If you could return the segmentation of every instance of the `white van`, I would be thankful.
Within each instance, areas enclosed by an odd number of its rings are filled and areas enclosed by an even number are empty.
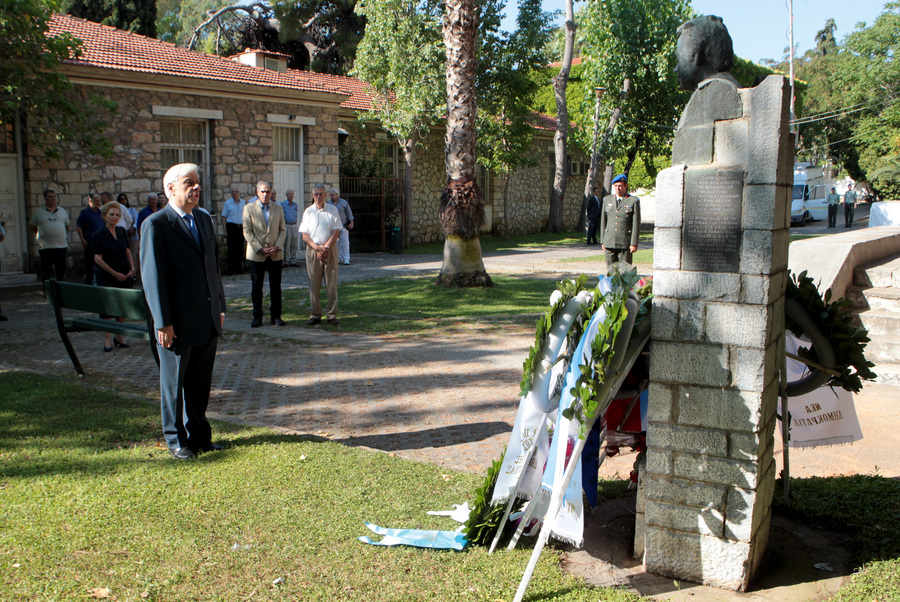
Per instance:
[[[805,226],[807,221],[822,220],[827,220],[827,203],[826,199],[833,185],[826,176],[822,167],[816,167],[809,163],[804,162],[795,164],[791,208],[791,225]]]

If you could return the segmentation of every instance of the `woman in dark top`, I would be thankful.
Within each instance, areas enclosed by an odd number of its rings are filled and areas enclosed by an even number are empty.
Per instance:
[[[122,206],[116,202],[109,202],[100,209],[105,224],[104,228],[96,232],[92,238],[92,250],[94,254],[96,281],[99,286],[122,288],[132,288],[134,271],[133,259],[129,249],[126,230],[116,226],[122,214]],[[113,339],[111,333],[105,333],[104,351],[109,352],[113,350],[112,343],[117,347],[129,348],[120,335]],[[107,319],[116,319],[120,322],[124,322],[126,318],[104,315],[100,317]]]

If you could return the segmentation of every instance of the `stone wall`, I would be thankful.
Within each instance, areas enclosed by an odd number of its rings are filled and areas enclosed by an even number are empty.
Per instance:
[[[540,131],[534,142],[540,157],[538,164],[521,170],[513,175],[510,182],[508,207],[510,234],[525,234],[546,231],[554,160],[552,152],[552,133]],[[412,219],[409,225],[411,241],[415,243],[444,240],[438,218],[440,196],[446,183],[443,130],[434,127],[416,151],[413,187]],[[484,234],[503,235],[504,226],[503,195],[503,179],[491,173],[487,190],[483,190],[486,218]],[[347,121],[341,125],[351,133],[343,147],[356,153],[377,156],[379,143],[392,142],[377,126],[360,127],[358,123]],[[566,229],[575,229],[586,175],[570,175],[568,179],[566,201],[564,208],[564,225]]]
[[[102,94],[116,103],[119,113],[106,118],[109,125],[105,134],[113,144],[113,154],[109,159],[87,154],[74,145],[64,150],[60,159],[50,160],[26,141],[25,160],[26,213],[43,204],[42,191],[48,187],[57,191],[61,205],[69,211],[73,224],[91,192],[127,193],[132,206],[139,208],[145,206],[148,192],[162,192],[161,140],[160,125],[162,121],[207,121],[209,138],[209,189],[203,191],[202,205],[215,214],[220,211],[233,183],[237,183],[245,199],[251,197],[257,180],[272,178],[273,162],[272,124],[267,121],[267,114],[293,115],[315,119],[315,126],[304,126],[305,184],[308,189],[314,182],[323,182],[330,186],[338,184],[338,106],[323,107],[119,88],[95,88],[93,92]],[[203,120],[185,117],[163,117],[153,114],[153,106],[223,111],[223,118]],[[70,237],[70,247],[76,257],[82,246],[75,232]],[[29,251],[33,259],[38,254],[32,236]],[[309,198],[307,192],[298,196]]]

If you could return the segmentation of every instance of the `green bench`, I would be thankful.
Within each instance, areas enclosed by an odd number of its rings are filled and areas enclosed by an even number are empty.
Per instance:
[[[78,374],[83,377],[84,371],[69,337],[69,333],[91,331],[105,332],[150,341],[151,351],[158,365],[159,361],[155,334],[150,313],[141,290],[112,288],[73,283],[61,282],[54,279],[44,281],[44,290],[48,301],[54,309],[57,326],[63,343]],[[123,317],[130,320],[140,320],[140,323],[119,322],[92,316],[75,315],[66,317],[62,314],[64,309],[74,310]]]

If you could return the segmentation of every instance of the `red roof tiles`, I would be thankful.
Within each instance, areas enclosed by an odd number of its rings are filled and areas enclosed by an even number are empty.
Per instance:
[[[55,14],[51,20],[50,29],[51,36],[66,32],[83,41],[82,56],[67,60],[68,64],[89,66],[117,70],[177,76],[202,80],[212,80],[268,87],[350,95],[347,86],[340,87],[316,73],[287,74],[246,65],[221,57],[178,47],[172,44],[70,16]]]
[[[70,64],[133,72],[166,75],[195,79],[237,83],[281,89],[331,93],[348,97],[340,103],[342,108],[363,111],[372,110],[372,96],[367,93],[367,84],[355,78],[295,70],[289,70],[283,73],[243,64],[230,59],[178,47],[172,44],[67,15],[54,14],[50,26],[50,35],[57,35],[66,32],[83,41],[82,56],[66,61]],[[555,129],[555,119],[544,115],[534,114],[534,126],[539,129]]]

